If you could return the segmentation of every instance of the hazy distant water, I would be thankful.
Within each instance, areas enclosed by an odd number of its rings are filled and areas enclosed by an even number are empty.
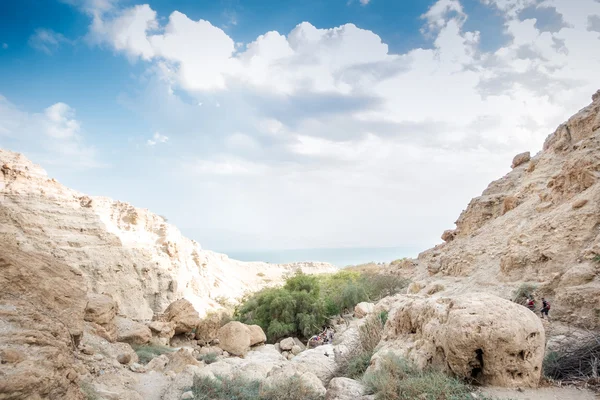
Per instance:
[[[327,262],[339,267],[361,264],[371,262],[388,262],[405,257],[413,257],[418,254],[418,250],[408,248],[395,247],[391,248],[332,248],[310,249],[275,250],[247,251],[219,251],[227,254],[230,258],[245,261],[263,261],[271,263],[287,263],[305,261],[316,261]]]

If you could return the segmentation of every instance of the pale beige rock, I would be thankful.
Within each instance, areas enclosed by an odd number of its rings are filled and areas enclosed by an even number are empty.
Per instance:
[[[525,152],[519,154],[514,157],[512,163],[511,168],[515,168],[521,165],[530,161],[531,157],[530,152]]]
[[[113,322],[118,310],[116,302],[108,295],[88,293],[87,298],[87,303],[85,311],[85,321],[92,322],[102,325],[107,325]]]
[[[441,237],[442,240],[446,242],[450,242],[450,241],[454,240],[454,239],[456,235],[456,231],[454,230],[448,230],[444,231]]]
[[[222,316],[220,313],[210,313],[204,318],[200,320],[196,328],[196,339],[205,344],[209,344],[212,341],[217,338],[219,330],[221,326]]]
[[[315,374],[320,379],[324,386],[327,386],[330,380],[334,377],[338,370],[338,366],[335,360],[334,347],[330,344],[317,347],[313,349],[309,349],[302,352],[293,358],[290,362],[295,366],[299,365]]]
[[[291,352],[293,355],[297,355],[301,353],[303,351],[301,347],[297,345],[294,345],[291,350]]]
[[[333,378],[329,384],[326,395],[325,400],[353,400],[360,399],[365,393],[365,389],[363,385],[358,381],[343,377],[339,377],[337,378]]]
[[[128,364],[130,363],[132,359],[131,354],[126,353],[122,353],[117,356],[117,361],[121,364]]]
[[[590,201],[587,199],[581,199],[576,201],[572,204],[572,208],[574,209],[578,209],[583,207]]]
[[[175,334],[175,322],[171,321],[170,322],[158,321],[151,321],[147,326],[149,327],[154,337],[158,338],[160,343],[164,345],[168,344]]]
[[[175,334],[181,334],[191,332],[196,328],[200,321],[198,311],[196,311],[191,303],[185,299],[180,299],[170,304],[164,312],[164,317],[166,320],[175,324]]]
[[[276,386],[283,381],[297,376],[306,386],[319,395],[325,396],[326,390],[322,382],[314,373],[302,368],[298,369],[292,363],[288,363],[281,366],[274,367],[269,373],[267,377],[263,382],[264,387]],[[297,356],[294,360],[298,358]]]
[[[116,316],[114,320],[117,328],[117,341],[132,344],[143,344],[147,343],[151,340],[152,336],[151,330],[146,325],[129,319],[122,316]]]
[[[536,387],[540,380],[545,344],[545,331],[539,318],[524,307],[492,295],[484,294],[470,294],[449,298],[426,298],[411,296],[398,296],[395,304],[391,309],[378,352],[373,357],[376,369],[378,358],[391,351],[409,359],[422,369],[430,367],[442,370],[464,379],[475,379],[482,384],[510,387]]]
[[[189,365],[200,367],[201,365],[192,355],[190,352],[185,349],[180,349],[179,351],[171,353],[167,353],[166,356],[169,360],[165,368],[165,371],[172,371],[177,374],[183,372]]]
[[[295,344],[296,344],[293,338],[289,337],[284,339],[279,342],[279,348],[283,351],[290,351]]]
[[[251,343],[251,333],[247,325],[237,321],[232,321],[220,328],[218,332],[219,347],[233,355],[242,356],[249,351]]]
[[[256,325],[247,325],[247,326],[250,331],[250,345],[252,346],[260,344],[265,343],[267,339],[265,334],[263,330],[260,326]]]
[[[354,309],[354,314],[356,318],[362,318],[373,312],[374,307],[373,303],[366,302],[362,302],[358,304],[357,304]]]
[[[415,294],[420,292],[424,287],[424,286],[422,283],[418,282],[411,282],[408,287],[407,289],[407,293],[410,294]]]

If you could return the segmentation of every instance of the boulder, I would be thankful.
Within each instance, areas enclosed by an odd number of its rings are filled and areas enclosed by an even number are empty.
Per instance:
[[[306,347],[298,338],[294,337],[293,340],[294,338],[295,345],[299,346],[301,349],[301,351],[303,351],[307,348]]]
[[[325,396],[326,392],[325,386],[317,376],[308,370],[303,368],[297,368],[290,363],[279,366],[273,367],[266,378],[263,382],[263,387],[268,390],[269,387],[278,386],[284,381],[294,377],[298,378],[312,391],[320,396]]]
[[[222,318],[220,314],[214,313],[208,315],[204,318],[200,320],[196,328],[196,339],[204,344],[208,344],[212,341],[217,338],[218,332],[221,326],[221,322]]]
[[[291,350],[291,352],[293,355],[297,355],[301,353],[302,352],[302,348],[300,346],[296,345],[294,345]]]
[[[175,334],[175,323],[171,321],[172,322],[158,321],[151,321],[148,325],[154,337],[159,339],[158,342],[164,345],[168,344]]]
[[[326,400],[353,400],[360,399],[365,393],[365,389],[363,385],[359,382],[348,378],[342,377],[333,378],[329,384],[326,395]]]
[[[167,353],[166,356],[169,360],[166,366],[165,371],[172,371],[178,374],[182,372],[190,365],[200,367],[201,363],[196,360],[188,350],[184,349],[180,349],[179,351],[171,353]]]
[[[251,344],[251,332],[247,325],[237,321],[231,321],[218,330],[219,347],[231,354],[242,356],[246,354],[250,348]]]
[[[143,344],[147,343],[151,340],[152,336],[150,329],[146,325],[118,315],[115,319],[115,324],[117,328],[117,341],[132,344]]]
[[[117,313],[118,309],[116,302],[110,296],[102,294],[87,294],[87,303],[85,311],[85,321],[92,322],[104,326],[112,323]]]
[[[175,323],[175,334],[180,334],[192,332],[198,325],[200,321],[199,314],[188,300],[184,299],[180,299],[170,304],[164,312],[164,317],[167,321]]]
[[[513,159],[511,167],[514,169],[515,168],[531,160],[531,157],[530,152],[522,152],[524,153],[517,154]]]
[[[419,368],[437,368],[462,379],[473,379],[481,384],[510,387],[536,387],[540,380],[545,344],[544,328],[539,318],[525,307],[490,294],[474,293],[449,298],[428,298],[412,296],[398,296],[390,312],[378,351],[373,358],[375,367],[380,356],[390,351],[409,359]]]
[[[279,343],[279,348],[283,351],[291,351],[292,347],[296,344],[293,338],[290,338],[292,337],[281,340]]]
[[[265,334],[263,330],[260,326],[256,325],[248,325],[248,329],[250,330],[250,335],[251,341],[250,345],[253,346],[258,344],[265,343],[267,339]]]
[[[333,345],[323,345],[313,349],[309,349],[302,352],[296,356],[291,360],[292,364],[301,366],[315,374],[320,379],[324,386],[327,386],[330,380],[334,377],[337,372],[338,368],[335,358]]]
[[[374,303],[362,302],[355,306],[354,313],[355,313],[355,317],[359,318],[363,318],[364,317],[368,314],[372,312],[373,312],[374,307]]]
[[[122,353],[117,356],[117,361],[121,364],[128,364],[130,363],[132,359],[131,354],[127,353]]]

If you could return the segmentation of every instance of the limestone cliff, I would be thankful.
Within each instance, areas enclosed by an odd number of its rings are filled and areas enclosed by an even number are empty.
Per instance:
[[[172,301],[182,298],[188,299],[201,314],[212,308],[218,307],[219,298],[236,299],[248,291],[255,291],[265,286],[282,282],[282,276],[300,268],[307,272],[329,272],[334,270],[333,266],[323,263],[305,263],[278,265],[259,262],[242,262],[230,259],[225,255],[203,250],[198,243],[183,236],[179,230],[148,210],[136,208],[129,204],[102,197],[91,197],[70,189],[48,177],[45,171],[19,154],[0,150],[0,243],[15,243],[20,252],[46,255],[83,275],[83,291],[109,294],[116,300],[121,313],[133,319],[150,319],[154,313],[163,312]]]
[[[482,195],[473,199],[457,220],[455,230],[447,231],[442,235],[444,243],[420,254],[417,259],[390,266],[392,270],[411,277],[417,282],[412,288],[413,292],[437,292],[439,296],[467,292],[491,292],[509,299],[515,288],[524,282],[537,285],[536,295],[549,297],[552,302],[552,314],[557,320],[583,328],[594,329],[600,327],[600,281],[598,273],[600,269],[600,91],[593,96],[593,102],[571,118],[548,137],[541,152],[531,159],[526,152],[515,157],[512,171],[500,179],[491,183]]]

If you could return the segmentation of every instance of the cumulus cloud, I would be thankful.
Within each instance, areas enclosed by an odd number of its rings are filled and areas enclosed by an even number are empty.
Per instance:
[[[162,135],[158,132],[155,132],[152,138],[147,140],[147,145],[150,146],[154,146],[161,143],[165,143],[169,141],[169,137]]]
[[[508,171],[513,154],[526,150],[537,151],[557,125],[588,102],[590,94],[598,89],[595,79],[600,63],[594,56],[599,43],[597,33],[589,31],[590,16],[600,15],[598,1],[584,0],[575,6],[571,0],[480,0],[501,13],[508,41],[492,53],[481,50],[480,39],[486,33],[466,30],[468,16],[459,0],[439,0],[422,13],[423,32],[431,38],[430,48],[417,48],[397,54],[390,51],[387,44],[374,32],[349,24],[321,29],[305,21],[288,32],[267,31],[242,47],[221,29],[204,20],[193,20],[178,11],[172,12],[166,24],[148,5],[110,11],[93,18],[90,34],[115,51],[146,63],[151,77],[141,93],[124,96],[124,103],[162,131],[179,131],[177,153],[188,161],[176,163],[179,174],[191,174],[199,185],[205,185],[228,204],[199,213],[194,224],[204,226],[204,221],[227,222],[230,228],[257,238],[278,238],[268,246],[378,245],[413,244],[424,248],[437,240],[443,229],[449,228],[468,200],[481,192],[486,183]],[[560,24],[539,24],[542,8],[560,16]],[[356,226],[365,227],[358,236]]]
[[[0,95],[0,147],[24,152],[32,157],[38,162],[50,164],[86,168],[99,167],[103,165],[96,160],[95,149],[85,144],[81,132],[81,123],[75,119],[75,110],[64,103],[55,103],[39,113],[31,113],[21,110],[4,97]]]
[[[35,30],[34,34],[30,36],[28,43],[32,47],[49,55],[53,54],[62,44],[68,44],[73,42],[66,38],[62,34],[55,32],[50,29],[40,28]]]

